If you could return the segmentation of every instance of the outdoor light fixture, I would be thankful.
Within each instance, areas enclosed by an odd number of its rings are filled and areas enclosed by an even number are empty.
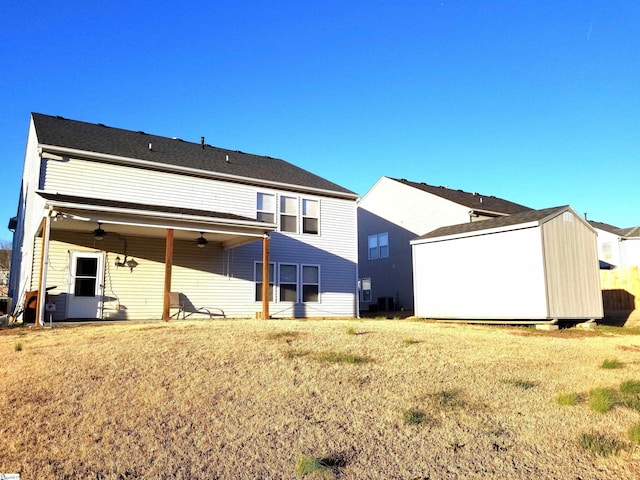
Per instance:
[[[139,265],[137,261],[134,260],[136,259],[130,258],[127,261],[127,257],[126,254],[124,260],[121,260],[120,256],[117,256],[115,260],[114,265],[117,267],[125,267],[125,266],[129,268],[131,272]]]
[[[103,240],[103,239],[106,234],[106,232],[101,228],[101,224],[102,223],[98,222],[98,228],[93,231],[94,238],[97,240]]]
[[[204,236],[203,237],[204,232],[200,232],[200,237],[196,239],[196,243],[199,248],[204,248],[207,244],[208,242]]]

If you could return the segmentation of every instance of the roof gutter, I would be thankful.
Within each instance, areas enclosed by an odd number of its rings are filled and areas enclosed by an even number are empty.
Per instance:
[[[268,223],[254,221],[228,219],[217,217],[198,216],[182,214],[174,214],[163,212],[158,212],[123,208],[98,206],[65,202],[58,202],[50,200],[46,200],[45,205],[58,209],[72,209],[85,211],[138,216],[142,217],[173,220],[188,221],[198,223],[214,223],[223,225],[261,229],[268,231],[273,231],[277,229],[277,225]]]
[[[177,172],[185,174],[216,179],[226,180],[238,183],[251,184],[289,190],[294,186],[305,192],[334,197],[355,200],[360,196],[355,193],[349,193],[278,182],[226,174],[160,163],[115,155],[99,153],[59,146],[43,144],[39,144],[39,150],[40,156],[45,152],[78,157],[123,164]]]

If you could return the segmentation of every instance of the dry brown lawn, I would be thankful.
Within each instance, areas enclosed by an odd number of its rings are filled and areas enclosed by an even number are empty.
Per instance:
[[[314,456],[330,467],[322,474],[310,474],[306,478],[371,479],[640,479],[640,446],[627,439],[627,429],[640,421],[640,412],[620,406],[605,414],[592,411],[586,402],[589,390],[598,387],[618,388],[624,380],[640,380],[640,336],[590,333],[542,334],[523,328],[505,328],[402,321],[264,321],[230,320],[94,325],[48,329],[20,328],[0,331],[0,473],[21,473],[21,479],[217,479],[297,479],[296,462],[304,455]],[[585,433],[599,434],[619,444],[619,452],[601,457],[581,447],[578,438]],[[555,397],[562,392],[578,393],[583,400],[575,406],[559,406]],[[605,358],[622,361],[623,368],[608,370],[600,368]]]

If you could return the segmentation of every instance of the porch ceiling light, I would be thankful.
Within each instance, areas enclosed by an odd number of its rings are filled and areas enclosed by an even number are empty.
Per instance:
[[[98,222],[98,228],[93,231],[94,238],[97,240],[103,240],[103,239],[106,234],[106,232],[101,228],[101,224],[102,223]]]
[[[204,232],[200,232],[200,237],[196,239],[196,244],[199,248],[203,248],[207,245],[208,241],[204,237]]]

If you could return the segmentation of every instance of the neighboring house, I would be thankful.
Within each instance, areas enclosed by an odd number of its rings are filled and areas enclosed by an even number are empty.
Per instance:
[[[273,316],[278,317],[351,317],[357,314],[357,271],[356,194],[283,160],[213,147],[203,141],[196,143],[34,113],[31,118],[17,218],[13,219],[14,239],[10,292],[17,306],[37,297],[33,314],[41,321],[54,303],[53,320],[70,318],[129,319],[167,319],[172,313],[170,292],[178,292],[187,313],[204,307],[229,317]]]
[[[621,228],[601,222],[588,221],[596,230],[598,234],[598,253],[602,268],[621,268],[635,266],[640,266],[640,226],[625,228]]]
[[[358,203],[359,267],[360,307],[363,311],[392,310],[414,310],[411,245],[410,241],[416,237],[443,226],[475,221],[529,211],[530,208],[502,199],[477,193],[471,193],[442,186],[436,186],[382,176]]]
[[[537,320],[598,319],[603,317],[603,307],[599,273],[595,230],[569,206],[535,210],[480,222],[443,227],[412,240],[415,293],[415,315],[426,318],[459,319]]]

